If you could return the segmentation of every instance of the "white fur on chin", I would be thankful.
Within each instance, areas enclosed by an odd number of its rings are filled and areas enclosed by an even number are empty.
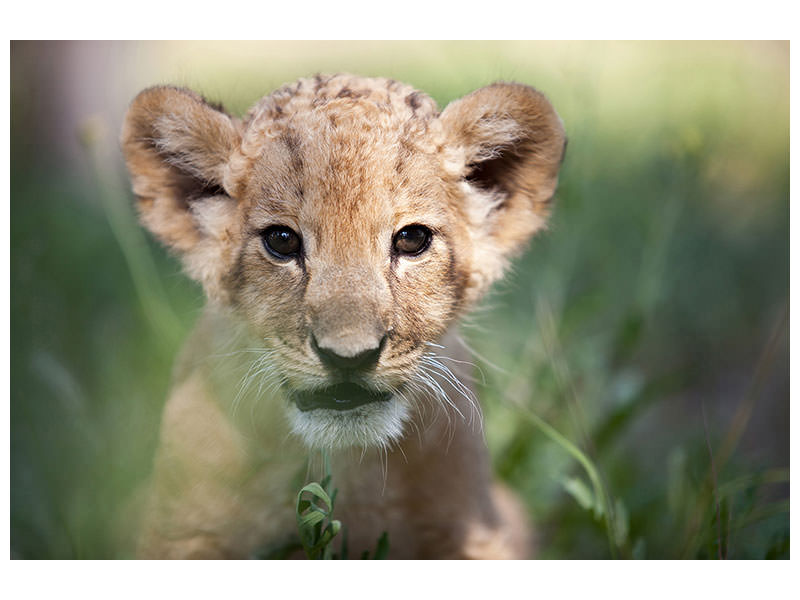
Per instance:
[[[289,423],[294,434],[298,435],[309,448],[338,449],[355,446],[368,447],[387,447],[402,437],[405,423],[410,419],[410,412],[405,402],[393,395],[389,400],[369,403],[347,411],[342,411],[331,409],[316,409],[309,411],[301,411],[294,403],[290,403],[288,410]]]

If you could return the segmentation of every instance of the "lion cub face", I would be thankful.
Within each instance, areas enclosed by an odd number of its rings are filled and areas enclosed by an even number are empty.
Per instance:
[[[410,401],[425,390],[435,397],[444,391],[431,377],[426,353],[458,315],[475,302],[493,280],[500,276],[508,259],[543,225],[565,145],[561,122],[545,98],[530,87],[495,83],[451,104],[441,115],[430,98],[394,81],[343,76],[319,77],[284,87],[261,100],[241,123],[187,90],[163,87],[146,89],[132,102],[123,127],[122,142],[144,224],[183,258],[188,273],[202,283],[211,302],[231,309],[263,346],[262,362],[286,398],[291,425],[311,446],[383,445],[399,437],[411,411]]]

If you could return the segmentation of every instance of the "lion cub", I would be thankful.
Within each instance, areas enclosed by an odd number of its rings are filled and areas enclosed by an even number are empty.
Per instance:
[[[565,147],[563,124],[543,94],[521,84],[495,83],[439,109],[430,97],[394,80],[338,75],[299,80],[261,99],[241,121],[187,89],[154,86],[135,97],[124,120],[121,142],[144,226],[180,256],[189,275],[202,284],[209,302],[176,368],[174,387],[165,407],[154,472],[138,547],[140,556],[158,558],[244,558],[291,539],[295,531],[294,496],[312,472],[307,463],[312,449],[325,449],[330,455],[337,496],[335,514],[346,526],[350,556],[358,556],[387,531],[391,558],[525,558],[530,552],[525,513],[509,491],[494,485],[462,345],[457,342],[454,324],[502,274],[509,260],[545,222]]]

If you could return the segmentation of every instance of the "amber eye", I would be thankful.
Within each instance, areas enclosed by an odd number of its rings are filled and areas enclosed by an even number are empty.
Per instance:
[[[263,231],[262,238],[265,248],[274,256],[281,259],[293,258],[299,255],[302,246],[300,236],[287,226],[272,226]]]
[[[425,251],[429,246],[431,241],[432,233],[429,228],[419,225],[411,225],[403,228],[395,235],[393,243],[394,250],[399,254],[412,255],[418,255]]]

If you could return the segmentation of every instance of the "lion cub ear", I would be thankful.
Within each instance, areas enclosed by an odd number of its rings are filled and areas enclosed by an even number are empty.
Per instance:
[[[189,90],[170,87],[153,87],[143,91],[132,102],[125,116],[121,136],[121,146],[131,178],[142,222],[161,241],[180,254],[190,276],[202,282],[210,297],[218,295],[225,257],[229,252],[225,244],[238,212],[237,204],[225,188],[224,174],[232,153],[240,145],[241,135],[236,122],[228,115]]]
[[[545,96],[531,87],[510,83],[496,83],[480,89],[448,105],[440,116],[448,142],[447,168],[462,177],[475,248],[475,275],[472,285],[474,294],[480,295],[490,283],[501,275],[509,257],[521,250],[532,235],[545,225],[565,149],[566,139],[562,122]]]

